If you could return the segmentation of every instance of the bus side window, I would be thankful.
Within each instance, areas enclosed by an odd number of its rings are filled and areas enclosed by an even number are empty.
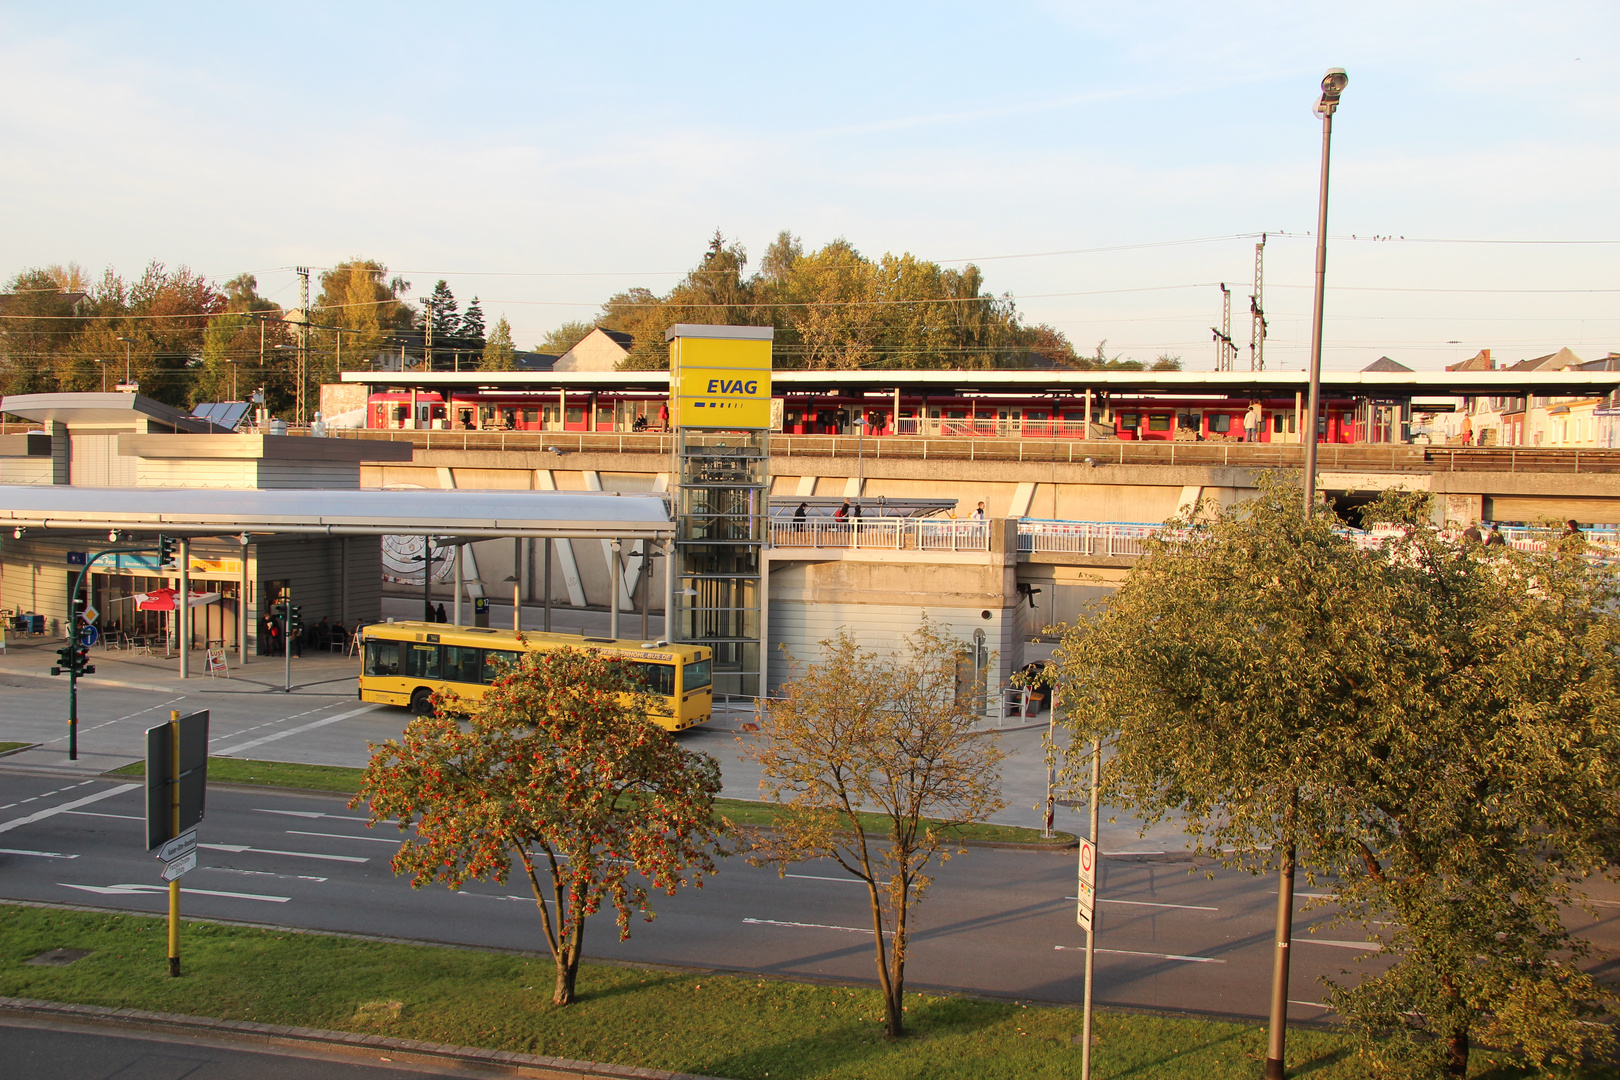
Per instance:
[[[365,673],[370,676],[396,676],[400,675],[399,656],[399,643],[395,641],[374,641],[366,642],[366,660]]]
[[[675,667],[670,664],[643,662],[634,662],[635,667],[647,691],[652,694],[662,696],[672,696],[675,691]]]
[[[482,657],[481,682],[490,685],[519,664],[519,653],[514,651],[492,650],[485,650]]]
[[[444,678],[449,681],[467,683],[479,683],[482,664],[482,649],[476,647],[445,645],[443,651]]]
[[[440,646],[436,644],[425,644],[413,642],[404,642],[404,673],[407,677],[433,679],[440,679]]]

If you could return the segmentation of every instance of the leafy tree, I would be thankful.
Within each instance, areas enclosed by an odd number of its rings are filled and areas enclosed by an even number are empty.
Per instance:
[[[583,321],[568,321],[548,333],[541,343],[535,346],[535,351],[546,354],[560,356],[575,346],[595,329],[595,323]]]
[[[441,698],[439,711],[465,709],[465,723],[450,714],[417,718],[399,739],[375,745],[353,806],[368,801],[372,825],[392,821],[415,835],[403,842],[391,863],[396,873],[412,875],[413,888],[438,881],[457,891],[466,881],[485,878],[504,884],[516,860],[530,884],[556,966],[555,1005],[573,1002],[586,918],[608,903],[616,911],[621,940],[627,938],[633,910],[652,918],[647,887],[668,893],[717,872],[710,849],[719,832],[711,810],[720,787],[719,766],[710,756],[685,750],[644,717],[648,702],[630,665],[592,651],[564,650],[526,654],[474,703]]]
[[[374,260],[352,259],[338,264],[320,275],[321,291],[313,306],[312,318],[319,327],[341,328],[343,366],[346,371],[374,366],[379,354],[389,351],[393,333],[410,328],[411,309],[399,298],[410,291],[410,283],[399,276],[389,277],[386,266]],[[329,349],[336,355],[337,334],[325,329],[315,331],[317,347],[323,353]]]
[[[486,337],[486,325],[479,299],[476,295],[462,315],[457,335],[481,349]]]
[[[1174,355],[1167,353],[1161,353],[1149,367],[1150,371],[1180,371],[1183,367],[1182,358],[1178,355]]]
[[[46,392],[60,388],[72,390],[99,389],[99,374],[92,368],[75,370],[65,355],[73,338],[82,329],[73,294],[62,289],[58,275],[59,267],[25,270],[9,280],[0,299],[0,314],[7,316],[0,338],[0,393],[12,394]],[[93,373],[96,383],[87,383]]]
[[[861,649],[847,629],[821,644],[822,662],[807,667],[795,664],[794,677],[766,709],[757,741],[745,750],[762,768],[761,788],[771,800],[785,803],[772,832],[755,836],[749,850],[752,863],[785,866],[809,860],[828,858],[865,884],[870,905],[879,981],[885,1002],[885,1031],[893,1037],[903,1033],[904,967],[910,949],[911,915],[932,881],[926,868],[964,850],[952,847],[946,833],[953,826],[979,821],[1002,808],[997,767],[1004,756],[991,737],[975,733],[971,695],[962,694],[957,682],[960,645],[927,619],[894,656],[879,656]],[[861,811],[871,811],[887,827],[878,832]]]
[[[494,329],[490,334],[483,348],[479,368],[488,371],[512,371],[515,361],[515,352],[512,340],[510,326],[504,315],[497,322]]]
[[[1106,607],[1068,634],[1059,650],[1060,694],[1074,747],[1100,736],[1113,744],[1104,779],[1111,802],[1135,808],[1149,824],[1179,814],[1201,853],[1258,873],[1296,860],[1309,879],[1336,900],[1348,920],[1388,923],[1381,945],[1388,970],[1329,988],[1334,1007],[1352,1022],[1369,1063],[1387,1075],[1464,1076],[1474,1042],[1516,1049],[1543,1064],[1605,1048],[1609,1029],[1589,1023],[1609,995],[1576,966],[1589,949],[1564,926],[1558,906],[1577,899],[1583,880],[1612,869],[1620,850],[1616,765],[1620,751],[1620,596],[1612,570],[1583,558],[1575,540],[1540,555],[1495,548],[1458,549],[1430,523],[1427,496],[1389,495],[1373,508],[1372,520],[1393,524],[1393,538],[1369,551],[1344,534],[1330,513],[1304,514],[1298,484],[1275,474],[1262,477],[1259,498],[1154,542]],[[1064,773],[1077,786],[1088,764],[1076,759]]]

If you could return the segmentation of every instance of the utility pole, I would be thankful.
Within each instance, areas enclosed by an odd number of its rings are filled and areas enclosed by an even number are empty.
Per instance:
[[[1231,293],[1223,282],[1219,284],[1222,297],[1222,322],[1220,328],[1211,328],[1217,349],[1217,360],[1216,371],[1230,371],[1237,348],[1233,342],[1230,334],[1231,324]]]
[[[295,422],[301,426],[306,423],[306,398],[307,364],[309,337],[309,302],[310,268],[297,266],[296,271],[300,279],[300,305],[301,321],[299,325]]]
[[[1251,303],[1251,371],[1264,371],[1264,344],[1268,326],[1263,307],[1263,251],[1267,235],[1263,233],[1261,241],[1255,245],[1254,292],[1250,297]]]
[[[431,297],[419,297],[418,302],[423,304],[426,310],[424,317],[425,338],[423,367],[423,371],[431,371],[433,340],[433,327],[435,307],[435,300]]]

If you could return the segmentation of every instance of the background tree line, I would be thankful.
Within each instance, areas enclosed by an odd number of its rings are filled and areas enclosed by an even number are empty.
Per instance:
[[[287,414],[296,396],[296,356],[300,329],[308,326],[306,389],[312,402],[320,383],[336,381],[337,372],[398,364],[401,349],[408,365],[419,365],[424,348],[427,312],[433,312],[433,369],[474,368],[489,360],[509,368],[513,352],[509,327],[504,317],[489,334],[477,297],[462,312],[446,281],[436,283],[432,305],[418,309],[401,299],[411,285],[375,260],[354,259],[322,272],[308,315],[260,296],[255,276],[245,272],[219,285],[183,266],[172,269],[155,260],[132,282],[110,269],[92,281],[76,263],[24,270],[9,280],[0,296],[0,394],[111,390],[128,377],[139,384],[143,395],[184,409],[205,401],[242,399],[262,387],[272,414]]]
[[[437,281],[427,305],[406,302],[412,285],[376,260],[355,258],[323,271],[307,314],[259,295],[257,277],[245,272],[219,285],[188,269],[154,261],[132,282],[110,269],[92,281],[76,263],[28,269],[13,275],[0,295],[0,394],[111,389],[129,375],[147,396],[185,409],[201,401],[239,399],[262,387],[271,412],[285,415],[296,395],[296,357],[300,331],[307,333],[306,395],[344,370],[420,366],[432,327],[431,370],[511,370],[518,355],[505,317],[489,329],[477,296],[462,310],[447,282]],[[1063,333],[1046,324],[1026,325],[1010,297],[990,294],[976,265],[952,269],[908,254],[869,259],[843,238],[807,254],[798,238],[784,230],[769,246],[757,272],[748,274],[744,247],[716,233],[696,266],[663,296],[641,286],[612,295],[593,320],[564,323],[535,348],[559,356],[597,327],[628,332],[635,342],[625,367],[645,370],[667,367],[666,328],[676,323],[774,325],[778,367],[815,369],[893,368],[964,369],[1046,367],[1142,369],[1143,362],[1107,355],[1102,341],[1091,356],[1077,351]],[[1150,367],[1179,369],[1179,357],[1161,356]]]
[[[757,272],[745,276],[748,260],[745,248],[717,232],[697,265],[664,296],[642,286],[618,293],[607,300],[593,322],[567,322],[536,348],[547,353],[563,353],[597,326],[631,334],[635,344],[624,366],[638,371],[668,367],[664,330],[677,323],[775,326],[774,354],[778,368],[805,369],[903,368],[908,369],[974,369],[1047,367],[1143,369],[1143,362],[1104,355],[1104,341],[1092,357],[1077,352],[1065,335],[1047,324],[1025,325],[1011,297],[987,292],[981,271],[973,263],[956,270],[908,254],[869,259],[842,237],[808,254],[799,238],[784,230],[768,247]],[[1180,368],[1179,357],[1161,356],[1151,366],[1156,370]]]

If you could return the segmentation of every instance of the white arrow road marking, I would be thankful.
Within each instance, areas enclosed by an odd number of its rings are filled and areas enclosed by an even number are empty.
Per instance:
[[[95,886],[66,883],[57,883],[62,887],[71,888],[103,895],[124,895],[167,894],[168,890],[166,885],[121,884],[109,886]],[[290,897],[184,888],[184,894],[195,896],[212,896],[216,897],[282,903],[289,902]]]
[[[313,811],[301,811],[277,809],[254,808],[255,812],[260,812],[311,819],[327,818],[325,819],[364,822],[372,821],[371,817],[363,816],[339,815]],[[378,824],[399,824],[394,819],[380,820]]]
[[[125,792],[142,788],[140,784],[131,783],[120,785],[68,803],[38,811],[27,816],[0,823],[0,833],[82,807]]]
[[[1207,911],[1219,911],[1217,907],[1137,901],[1107,898],[1096,898],[1096,902],[1125,905]],[[1080,899],[1076,896],[1066,896],[1066,900],[1074,901]]]
[[[210,750],[211,756],[222,756],[234,754],[294,735],[335,723],[359,715],[374,711],[382,707],[379,703],[368,705],[306,724],[222,748]]]
[[[393,844],[397,844],[402,841],[383,837],[354,836],[343,834],[335,834],[320,832],[313,832],[297,830],[286,830],[287,834],[333,838],[360,841],[380,842]]]
[[[260,849],[243,845],[198,844],[198,848],[235,853],[249,852],[353,863],[364,863],[370,860],[366,857],[347,856],[268,849]]]
[[[771,925],[798,928],[809,928],[824,929],[870,935],[873,931],[870,929],[801,922],[750,918],[745,918],[741,920],[746,924]],[[892,935],[893,931],[884,931],[885,934]]]
[[[42,851],[19,849],[0,848],[0,854],[4,854],[41,857],[59,859],[75,859],[80,856],[73,854],[66,854]]]
[[[1199,956],[1098,948],[1094,952],[1120,955],[1137,956],[1185,962],[1208,963],[1223,964],[1227,962],[1223,959]],[[1084,952],[1084,946],[1066,946],[1058,945],[1053,948],[1059,951],[1071,951]]]
[[[1376,942],[1340,940],[1301,936],[1293,938],[1294,944],[1313,944],[1367,951],[1377,951],[1383,949],[1383,944]]]

